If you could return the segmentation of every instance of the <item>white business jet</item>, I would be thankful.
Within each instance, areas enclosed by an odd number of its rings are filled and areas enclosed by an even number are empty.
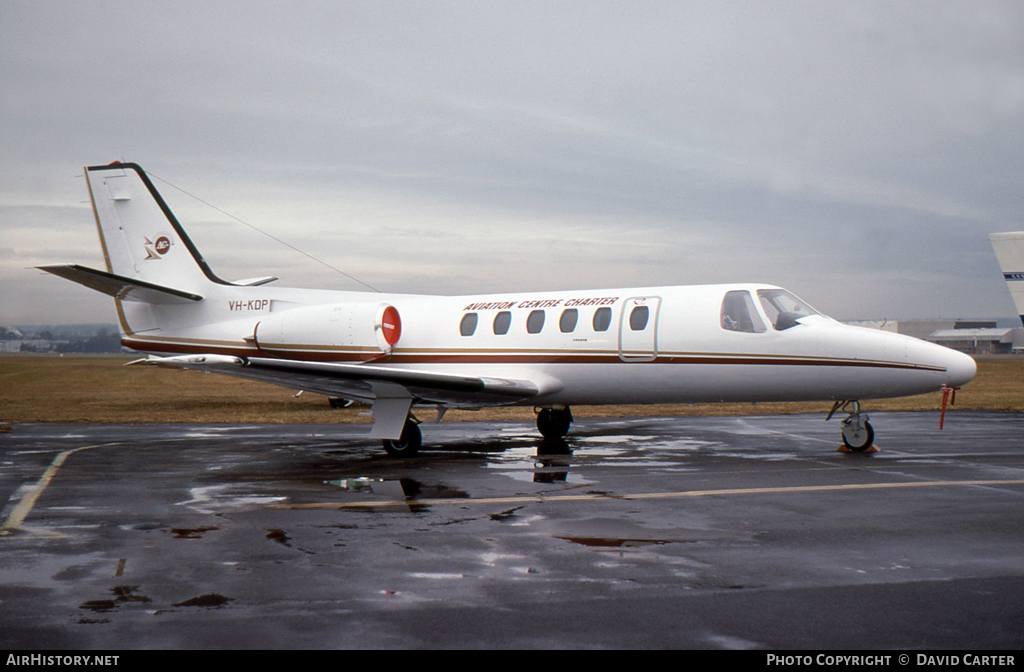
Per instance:
[[[38,267],[114,297],[123,345],[152,355],[144,363],[229,374],[371,405],[374,422],[369,436],[381,439],[389,455],[415,455],[422,440],[413,409],[435,409],[437,421],[447,409],[529,405],[537,409],[537,426],[543,437],[560,439],[570,430],[572,405],[833,400],[832,413],[845,412],[841,440],[854,451],[870,448],[875,435],[859,400],[920,394],[965,385],[977,371],[970,356],[907,336],[840,324],[779,287],[757,284],[627,288],[455,296],[439,296],[277,288],[272,277],[227,282],[214,274],[141,167],[128,162],[84,169],[107,267],[105,271],[69,264]]]

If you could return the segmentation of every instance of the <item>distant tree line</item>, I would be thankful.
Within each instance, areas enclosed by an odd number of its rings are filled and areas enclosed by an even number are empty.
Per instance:
[[[65,327],[56,326],[32,328],[0,326],[0,341],[7,342],[8,346],[0,347],[3,351],[80,353],[117,353],[122,351],[119,334],[115,326],[102,326],[91,335],[81,326],[72,325]]]
[[[95,336],[63,342],[56,344],[56,351],[67,353],[113,353],[121,351],[120,335],[103,327]]]

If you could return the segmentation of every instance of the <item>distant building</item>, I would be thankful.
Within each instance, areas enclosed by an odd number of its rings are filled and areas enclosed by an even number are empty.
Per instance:
[[[955,320],[909,320],[899,322],[900,327],[897,332],[903,334],[924,340],[929,340],[930,334],[943,330],[955,330],[957,324]]]
[[[1018,328],[957,328],[938,330],[930,334],[926,340],[969,354],[1011,354],[1016,350],[1021,351],[1024,347],[1024,329]],[[1018,343],[1015,349],[1015,339]]]
[[[999,328],[996,320],[914,320],[880,321],[850,321],[845,324],[879,329],[902,334],[936,343],[969,354],[1024,354],[1024,328]]]

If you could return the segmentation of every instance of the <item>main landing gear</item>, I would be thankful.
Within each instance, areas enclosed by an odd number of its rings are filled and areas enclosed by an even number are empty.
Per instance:
[[[384,450],[391,457],[412,457],[416,455],[422,443],[422,434],[418,427],[418,421],[410,415],[406,420],[400,439],[386,439],[382,440]]]
[[[400,458],[410,458],[416,456],[422,443],[422,434],[418,427],[419,422],[411,413],[405,422],[400,439],[382,439],[382,446],[389,457]],[[572,414],[569,407],[537,409],[537,427],[544,438],[553,441],[560,441],[566,435],[573,420]]]
[[[867,415],[861,413],[859,401],[853,400],[841,400],[835,402],[825,421],[827,421],[838,411],[848,411],[848,416],[842,421],[841,433],[844,446],[854,452],[865,452],[872,446],[874,439],[874,432]]]
[[[537,415],[537,428],[545,439],[562,439],[567,433],[573,420],[571,409],[567,406],[560,408],[544,408],[536,409]]]

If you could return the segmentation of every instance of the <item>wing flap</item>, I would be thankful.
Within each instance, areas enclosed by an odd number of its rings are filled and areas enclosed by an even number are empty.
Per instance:
[[[244,358],[222,355],[183,355],[168,357],[150,357],[133,363],[209,371],[262,381],[331,396],[371,402],[381,396],[380,390],[401,386],[415,402],[468,407],[508,404],[558,390],[550,384],[543,390],[535,382],[489,377],[476,377],[364,364],[325,363],[261,358]]]
[[[492,402],[502,400],[506,402],[537,396],[541,388],[529,381],[467,376],[366,364],[325,363],[261,358],[248,358],[249,366],[343,381],[387,382],[402,385],[411,391],[420,390],[421,394],[414,394],[417,398],[438,400],[443,393],[460,398],[465,396],[493,398]]]

